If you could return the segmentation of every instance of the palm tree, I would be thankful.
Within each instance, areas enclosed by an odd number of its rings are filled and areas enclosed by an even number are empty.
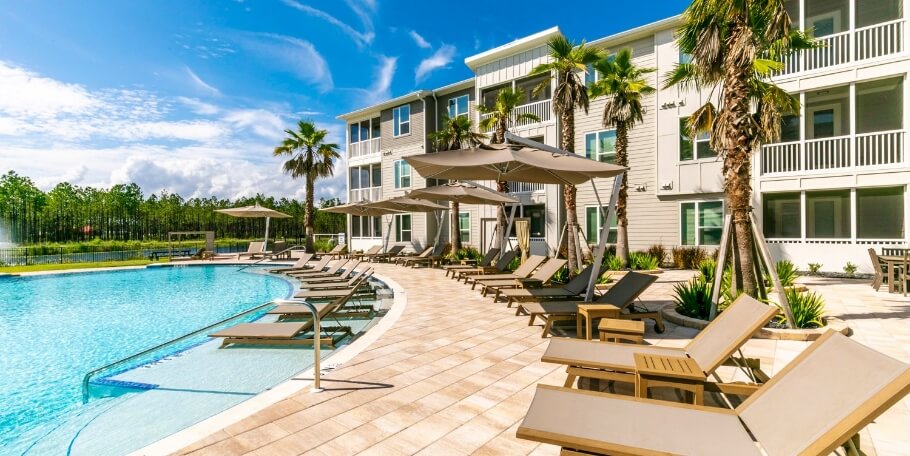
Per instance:
[[[313,121],[302,120],[297,123],[297,130],[285,129],[287,136],[278,147],[274,149],[273,156],[292,156],[283,164],[283,168],[293,179],[304,177],[306,184],[306,195],[304,213],[304,221],[306,236],[305,245],[306,251],[314,252],[314,185],[317,178],[333,176],[335,161],[341,157],[339,153],[337,144],[324,142],[328,134],[326,130],[317,129]]]
[[[549,62],[539,65],[532,70],[531,74],[556,74],[556,83],[552,98],[554,111],[559,117],[562,129],[559,148],[574,153],[575,131],[575,109],[582,108],[587,114],[589,105],[589,99],[584,81],[579,77],[579,73],[587,72],[587,67],[602,58],[602,52],[598,49],[586,45],[584,41],[577,45],[560,35],[550,39],[548,43]],[[577,235],[578,219],[576,205],[576,197],[577,191],[574,185],[568,184],[563,187],[567,222],[567,257],[570,274],[574,275],[582,266],[582,259],[575,255],[579,244]],[[549,81],[545,81],[534,90],[538,93],[545,88]]]
[[[799,100],[766,80],[771,73],[782,68],[780,58],[796,50],[818,45],[804,32],[791,30],[791,20],[781,0],[694,0],[683,14],[683,22],[677,33],[679,50],[692,56],[691,62],[679,65],[666,76],[665,86],[680,85],[684,88],[708,88],[720,94],[720,108],[709,102],[692,113],[687,126],[690,135],[710,132],[712,149],[719,152],[723,160],[724,189],[733,220],[737,244],[736,265],[738,276],[742,278],[743,291],[755,297],[759,281],[754,273],[753,240],[750,218],[752,200],[751,185],[751,156],[762,144],[779,139],[781,122],[784,115],[799,112]]]
[[[505,133],[509,131],[513,124],[523,122],[540,122],[539,116],[529,113],[513,114],[516,107],[522,104],[525,98],[525,92],[521,89],[504,88],[498,92],[494,103],[490,106],[478,105],[478,111],[487,116],[480,123],[481,128],[488,131],[493,130],[490,142],[494,144],[501,144],[505,142]],[[501,205],[497,213],[497,225],[501,233],[494,242],[494,247],[501,247],[502,233],[505,228],[505,209]],[[499,180],[497,184],[497,191],[504,193],[509,193],[508,181]]]
[[[600,73],[600,77],[589,89],[589,96],[593,99],[603,96],[607,97],[604,106],[603,127],[614,127],[616,132],[615,155],[615,164],[628,167],[628,132],[637,123],[642,121],[645,110],[642,104],[642,97],[654,93],[655,89],[644,80],[644,75],[654,72],[655,68],[639,68],[632,61],[632,51],[625,48],[613,57],[605,58],[594,64],[594,69]],[[624,172],[616,206],[617,224],[617,235],[616,254],[625,264],[629,264],[627,201],[627,190],[628,178]]]
[[[428,135],[436,151],[455,150],[480,145],[487,138],[484,134],[474,131],[472,122],[469,116],[457,116],[453,118],[444,115],[441,129]],[[453,253],[462,248],[458,217],[460,205],[457,201],[451,201],[450,206],[450,222],[449,239],[451,240]]]

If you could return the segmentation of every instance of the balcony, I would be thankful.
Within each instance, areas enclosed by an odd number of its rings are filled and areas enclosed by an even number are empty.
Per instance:
[[[351,159],[380,153],[380,142],[381,138],[377,137],[370,139],[349,144],[348,154]]]
[[[368,201],[380,201],[382,198],[382,187],[370,187],[372,188],[351,189],[349,202]]]
[[[831,170],[843,170],[906,165],[907,161],[904,149],[905,131],[901,130],[886,131],[766,145],[761,150],[761,159],[760,172],[761,176],[808,172],[819,172]]]
[[[508,182],[509,193],[514,194],[531,193],[544,191],[545,187],[545,184],[536,183],[520,182],[510,181],[512,182]]]
[[[903,52],[904,18],[893,20],[817,38],[822,47],[807,50],[791,55],[784,59],[784,68],[774,76],[782,76],[840,65],[852,62],[871,59]]]
[[[510,121],[510,128],[521,127],[541,123],[548,122],[552,119],[551,100],[548,99],[518,106],[514,109]],[[516,121],[517,117],[525,114],[531,114],[539,118],[539,121],[527,120]],[[481,121],[490,117],[490,114],[481,114]],[[485,134],[491,132],[495,129],[491,128],[484,131]]]

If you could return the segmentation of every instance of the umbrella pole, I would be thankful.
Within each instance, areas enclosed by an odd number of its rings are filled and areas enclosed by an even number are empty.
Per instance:
[[[625,172],[614,177],[613,188],[608,207],[600,231],[600,236],[594,260],[592,272],[590,276],[585,302],[592,302],[596,282],[600,275],[600,270],[604,255],[606,242],[609,231],[610,219],[615,214],[618,195],[624,178]],[[593,189],[599,205],[601,204],[599,194],[593,179],[591,181]]]
[[[434,211],[434,215],[436,216],[437,223],[437,227],[434,244],[434,252],[441,252],[441,249],[439,247],[439,242],[441,234],[443,223],[443,211],[441,210],[439,211]]]
[[[511,207],[510,216],[509,214],[508,223],[506,228],[502,234],[502,240],[501,247],[503,250],[506,246],[507,241],[511,248],[511,243],[509,237],[513,223],[517,206],[513,204]],[[500,255],[504,252],[501,250]]]
[[[383,244],[383,253],[387,252],[391,231],[391,226],[394,219],[394,215],[393,214],[390,218],[386,228],[385,238]]]
[[[262,245],[261,251],[264,252],[267,250],[267,245],[269,230],[270,217],[266,217],[265,226],[265,232],[264,241]]]

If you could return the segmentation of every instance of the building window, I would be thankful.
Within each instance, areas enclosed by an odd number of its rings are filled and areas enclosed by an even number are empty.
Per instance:
[[[838,190],[836,191],[818,191],[806,192],[806,237],[815,239],[830,238],[851,238],[850,222],[851,218],[850,203],[850,190]]]
[[[396,236],[396,242],[411,242],[411,214],[395,214]]]
[[[689,130],[686,125],[688,121],[689,117],[684,117],[679,119],[679,153],[680,161],[684,161],[718,157],[717,153],[710,148],[710,135],[707,133],[701,133],[694,138],[694,145],[692,136],[689,134]]]
[[[351,223],[351,233],[352,238],[381,238],[381,217],[352,216]]]
[[[403,160],[398,160],[394,162],[394,186],[396,189],[401,188],[411,188],[411,169],[409,164]]]
[[[692,62],[692,55],[684,52],[681,50],[679,50],[678,55],[678,60],[679,64],[688,64]]]
[[[763,230],[766,238],[801,238],[801,208],[800,193],[772,193],[763,195]]]
[[[615,147],[616,139],[616,133],[613,129],[596,132],[586,133],[585,138],[585,153],[587,158],[603,162],[611,163],[615,163],[616,153]]]
[[[470,243],[470,233],[471,229],[470,220],[470,213],[466,212],[459,212],[458,222],[461,241],[464,243]]]
[[[603,223],[603,214],[606,210],[606,207],[599,211],[597,206],[590,206],[586,208],[586,216],[587,240],[589,244],[598,244],[600,232]],[[614,213],[610,221],[610,226],[607,241],[608,244],[615,244],[617,237],[617,219]]]
[[[381,168],[380,164],[375,164],[349,168],[350,178],[350,186],[351,190],[381,187]]]
[[[861,239],[901,239],[905,238],[904,227],[904,187],[887,187],[883,188],[856,189],[857,232],[857,237]]]
[[[410,134],[410,105],[402,105],[404,106],[397,107],[393,109],[393,136],[397,137],[400,136],[404,136]]]
[[[465,116],[469,115],[469,95],[463,95],[448,100],[448,118],[455,118],[459,116]]]
[[[699,202],[690,202],[682,203],[680,207],[680,221],[681,245],[719,245],[722,233],[724,209],[722,201],[703,201]]]
[[[351,124],[350,127],[350,142],[351,144],[356,143],[360,141],[359,137],[360,127],[359,129],[359,124]]]

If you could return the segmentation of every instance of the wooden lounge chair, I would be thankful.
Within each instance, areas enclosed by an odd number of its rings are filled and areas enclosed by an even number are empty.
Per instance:
[[[593,265],[589,265],[577,275],[577,276],[561,287],[547,287],[530,289],[528,288],[501,290],[495,300],[504,299],[507,301],[507,306],[511,307],[512,303],[527,301],[560,300],[565,300],[574,299],[582,295],[587,289],[589,280],[593,270]]]
[[[843,445],[848,455],[862,454],[857,433],[910,392],[910,366],[867,347],[835,331],[829,331],[794,359],[779,373],[733,410],[698,406],[540,385],[525,417],[517,431],[517,438],[563,446],[563,454],[680,455],[724,456],[729,455],[757,456],[828,455]]]
[[[389,261],[393,258],[400,254],[405,247],[406,246],[397,245],[391,247],[388,251],[381,253],[376,254],[370,257],[370,261],[380,262],[383,261]]]
[[[472,284],[472,291],[480,283],[485,283],[489,281],[502,280],[510,280],[528,278],[548,257],[539,255],[532,255],[525,260],[522,264],[511,273],[478,275],[467,277],[464,282]]]
[[[662,333],[665,329],[659,312],[646,310],[640,311],[634,308],[634,301],[649,287],[657,280],[657,276],[633,272],[629,272],[600,297],[593,302],[597,304],[607,304],[615,306],[620,318],[640,320],[647,318],[654,320],[656,332]],[[530,316],[529,326],[533,325],[537,317],[545,322],[542,337],[547,337],[554,322],[570,320],[575,321],[579,304],[585,304],[584,302],[572,301],[540,301],[519,304],[516,315],[525,314]]]
[[[308,269],[312,269],[312,266],[307,266],[307,263],[315,256],[310,253],[304,253],[301,257],[296,260],[294,264],[289,267],[273,269],[269,270],[270,273],[284,273],[298,271],[302,271]]]
[[[232,344],[255,345],[303,345],[308,346],[314,343],[316,335],[312,337],[299,337],[314,328],[314,320],[310,318],[305,321],[299,322],[251,323],[239,324],[208,335],[213,338],[223,338],[221,348]],[[329,346],[334,346],[337,333],[350,334],[350,328],[345,326],[333,327],[327,327],[320,325],[322,334],[319,335],[320,343]],[[321,320],[339,309],[343,303],[341,299],[326,303],[314,303]],[[304,313],[311,317],[308,307],[297,304],[294,309],[286,308],[286,312],[299,312],[298,318]],[[273,310],[266,313],[275,313]]]
[[[478,264],[467,264],[447,265],[442,268],[446,271],[447,278],[451,274],[452,278],[456,278],[456,271],[461,270],[471,269],[479,267],[486,267],[490,266],[495,258],[501,250],[498,248],[490,248]]]
[[[365,260],[374,255],[378,253],[382,249],[381,245],[375,245],[365,252],[355,253],[351,253],[349,256],[354,259],[360,259]]]
[[[777,312],[777,308],[760,302],[743,294],[683,348],[672,348],[642,345],[613,343],[566,338],[552,338],[541,361],[566,365],[568,376],[564,386],[571,387],[577,377],[588,377],[616,381],[633,382],[635,369],[634,355],[638,353],[692,358],[707,378],[723,364],[761,328],[771,320]],[[744,360],[740,363],[749,367],[753,371],[746,373],[757,376],[756,380],[762,381],[766,378],[754,360]],[[729,387],[717,388],[725,392],[748,390],[750,385],[738,385]]]
[[[399,255],[394,258],[394,263],[401,265],[405,264],[409,260],[427,257],[432,254],[435,248],[434,246],[428,246],[419,253],[410,254],[406,255]]]
[[[328,252],[323,253],[322,255],[327,256],[333,259],[338,259],[342,258],[345,254],[347,245],[343,244],[339,244],[335,246]]]
[[[323,271],[327,267],[331,260],[328,256],[324,256],[312,265],[306,265],[302,268],[290,270],[281,272],[288,275],[298,273],[314,271]],[[312,254],[304,254],[307,255],[314,255]]]
[[[552,258],[539,267],[536,272],[530,276],[531,281],[543,285],[548,284],[558,271],[562,269],[568,261],[564,259]],[[494,301],[497,301],[499,295],[502,290],[523,287],[522,281],[514,279],[510,280],[488,280],[482,276],[481,278],[482,292],[482,296],[487,296],[490,292],[494,292]]]
[[[236,255],[236,259],[240,259],[246,257],[253,257],[253,255],[263,255],[263,246],[264,242],[260,241],[251,241],[246,252],[238,253]]]
[[[341,269],[349,260],[342,259],[335,262],[333,265],[328,267],[324,270],[316,270],[295,272],[288,274],[292,277],[300,279],[308,278],[329,277],[337,275]]]
[[[303,287],[310,284],[337,282],[344,282],[349,280],[354,276],[360,273],[355,270],[362,263],[361,260],[354,260],[347,263],[342,271],[335,275],[329,276],[318,275],[313,277],[302,277],[297,279]]]
[[[372,291],[369,286],[369,282],[367,281],[367,277],[361,277],[358,281],[354,282],[351,286],[343,288],[328,290],[315,290],[299,291],[292,296],[296,299],[319,300],[330,300],[345,296],[349,294],[356,294],[360,292]]]
[[[301,288],[309,291],[313,291],[345,289],[350,290],[356,288],[357,285],[361,278],[368,278],[372,276],[372,269],[365,269],[352,276],[352,277],[345,281],[338,282],[308,283],[304,284]]]
[[[419,265],[423,265],[426,267],[431,267],[435,264],[439,263],[443,258],[441,252],[438,254],[435,252],[441,247],[437,246],[434,248],[432,248],[429,254],[425,256],[410,258],[402,262],[403,266],[408,266],[416,268]]]
[[[517,250],[511,250],[502,254],[494,266],[480,267],[475,267],[470,269],[458,270],[454,271],[457,275],[456,280],[466,280],[470,277],[475,275],[504,273],[513,260],[519,253]]]
[[[209,251],[204,248],[199,248],[195,253],[191,254],[193,255],[174,257],[169,260],[173,262],[179,261],[183,261],[202,260],[207,258],[211,258],[212,256]],[[209,255],[205,254],[209,253]]]

